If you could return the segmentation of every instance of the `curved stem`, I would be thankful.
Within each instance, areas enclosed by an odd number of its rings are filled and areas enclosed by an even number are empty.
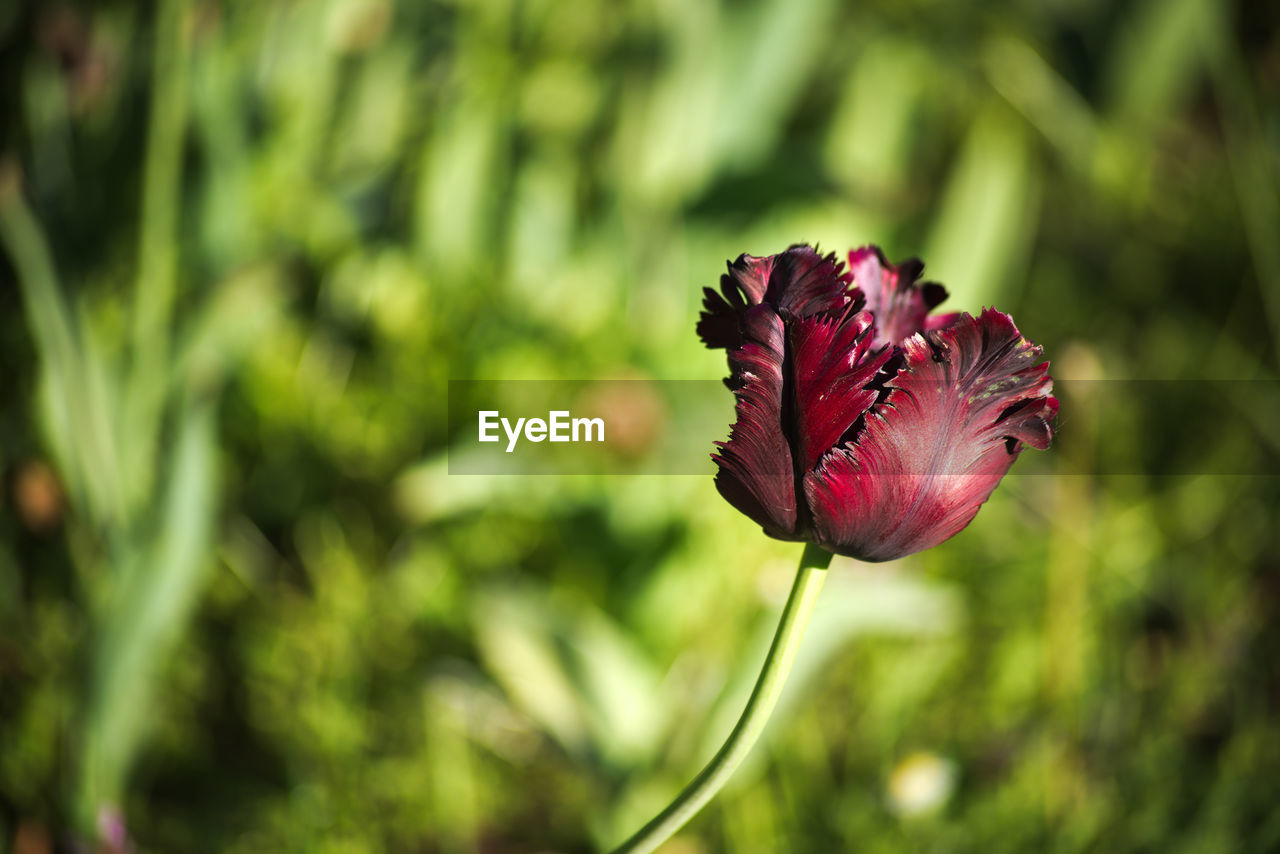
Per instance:
[[[829,552],[811,544],[807,544],[771,646],[754,689],[738,722],[721,748],[708,764],[671,804],[616,850],[614,854],[641,854],[652,851],[669,838],[711,800],[745,758],[761,734],[775,706],[794,661],[832,556]]]

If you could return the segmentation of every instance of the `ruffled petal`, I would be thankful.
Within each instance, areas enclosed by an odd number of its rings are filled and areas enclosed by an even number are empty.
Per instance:
[[[728,502],[754,520],[770,535],[782,539],[796,539],[796,520],[795,477],[790,446],[782,426],[784,386],[785,331],[782,319],[769,305],[757,305],[744,314],[742,346],[730,354],[731,386],[735,389],[737,418],[727,442],[718,444],[721,450],[712,457],[719,467],[715,482],[719,491]]]
[[[775,256],[759,257],[742,254],[736,261],[729,264],[727,273],[721,276],[720,294],[709,288],[704,288],[704,310],[701,314],[695,330],[708,348],[734,350],[742,345],[742,322],[747,310],[763,301],[769,282]]]
[[[709,288],[704,288],[703,310],[696,326],[696,331],[706,347],[713,349],[725,349],[731,351],[741,346],[742,342],[740,319],[746,308],[741,302],[741,298],[736,290],[728,292],[732,295],[727,298]]]
[[[823,256],[810,246],[797,245],[775,256],[757,257],[744,254],[728,266],[728,272],[721,277],[720,292],[704,288],[704,308],[697,325],[697,332],[707,347],[734,350],[743,344],[742,325],[748,309],[766,303],[787,319],[823,313],[843,313],[853,300],[848,274],[833,252]]]
[[[978,319],[965,314],[949,328],[908,338],[901,346],[905,367],[887,383],[890,395],[867,413],[862,431],[854,441],[832,451],[803,482],[817,540],[832,551],[874,561],[893,559],[934,546],[963,529],[987,499],[1024,444],[1047,447],[1057,409],[1047,363],[1039,363],[1042,350],[1021,336],[1009,316],[989,308]]]
[[[795,435],[793,444],[804,472],[812,469],[822,457],[838,443],[877,399],[878,391],[870,386],[891,355],[887,349],[868,355],[872,345],[872,316],[866,311],[850,312],[839,318],[817,315],[796,319],[787,325],[795,387]]]
[[[849,252],[849,267],[853,282],[865,295],[867,309],[872,312],[876,320],[875,346],[897,344],[921,331],[943,329],[959,319],[959,313],[929,318],[929,312],[948,297],[945,288],[938,283],[917,281],[923,270],[923,263],[913,257],[896,266],[888,263],[880,249],[875,246],[868,246]]]
[[[854,299],[849,276],[833,252],[821,256],[812,246],[796,245],[776,256],[764,301],[775,306],[784,318],[806,317],[821,313],[843,314]]]

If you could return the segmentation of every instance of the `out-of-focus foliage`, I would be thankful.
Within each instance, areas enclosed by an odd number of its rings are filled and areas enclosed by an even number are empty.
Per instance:
[[[918,253],[963,310],[996,303],[1048,352],[1061,379],[1276,380],[1280,313],[1280,16],[1269,4],[1181,0],[839,4],[832,0],[535,0],[6,3],[0,11],[0,180],[3,511],[0,515],[0,840],[32,853],[126,829],[141,851],[588,851],[617,842],[666,802],[710,754],[742,705],[799,550],[766,538],[718,498],[708,477],[449,477],[446,472],[447,379],[699,378],[722,376],[722,356],[701,350],[692,331],[702,286],[715,283],[724,259],[816,240],[829,250],[878,241],[893,259]],[[1273,783],[1280,775],[1280,484],[1271,468],[1280,418],[1267,401],[1239,400],[1231,449],[1208,446],[1134,400],[1106,404],[1083,382],[1064,395],[1059,446],[1003,485],[967,532],[932,552],[883,568],[837,563],[770,737],[731,787],[672,843],[668,851],[1269,851],[1280,847]],[[1261,476],[1166,475],[1156,462],[1107,476],[1111,459],[1210,460],[1225,452],[1256,463]]]

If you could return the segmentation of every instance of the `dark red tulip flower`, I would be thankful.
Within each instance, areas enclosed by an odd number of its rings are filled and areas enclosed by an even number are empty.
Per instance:
[[[971,521],[1025,445],[1043,449],[1050,443],[1058,405],[1041,348],[1024,339],[1008,315],[989,308],[976,317],[964,313],[929,315],[947,295],[942,285],[918,281],[924,265],[914,260],[891,266],[876,246],[850,252],[848,267],[808,246],[795,246],[769,258],[742,255],[721,279],[720,294],[708,288],[697,330],[707,347],[727,349],[731,376],[725,381],[736,395],[736,424],[714,458],[719,467],[716,484],[723,497],[777,538],[812,542],[832,552],[871,561],[889,560],[929,548],[958,533]]]
[[[743,714],[718,752],[669,805],[619,847],[614,854],[651,854],[717,793],[759,737],[795,658],[833,552],[872,561],[890,560],[934,546],[965,528],[1025,446],[1048,447],[1058,406],[1041,349],[1023,338],[1009,316],[989,308],[976,317],[966,314],[930,315],[947,294],[940,285],[918,281],[923,268],[918,260],[891,266],[875,246],[850,252],[849,268],[807,246],[795,246],[770,258],[741,255],[722,278],[719,294],[708,288],[697,330],[707,346],[727,350],[737,417],[728,441],[720,444],[716,484],[723,497],[777,538],[807,542],[775,635]]]

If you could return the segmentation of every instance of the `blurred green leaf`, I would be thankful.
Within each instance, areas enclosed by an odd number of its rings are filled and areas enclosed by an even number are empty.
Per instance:
[[[951,304],[974,314],[1014,294],[1014,284],[1021,276],[1039,224],[1040,188],[1025,130],[1005,111],[991,107],[975,119],[951,172],[926,247],[931,276],[945,283],[952,295]]]
[[[656,737],[664,730],[669,713],[659,700],[657,672],[622,631],[604,615],[580,603],[572,606],[547,599],[545,594],[515,589],[483,598],[474,619],[484,660],[513,701],[570,751],[598,751],[607,763],[621,765],[649,759],[657,747]]]
[[[154,540],[148,548],[121,553],[121,576],[102,616],[100,645],[95,653],[95,680],[83,751],[85,770],[78,806],[85,821],[93,823],[101,806],[122,804],[126,774],[140,738],[153,723],[157,700],[154,691],[155,677],[172,651],[203,587],[209,569],[214,530],[212,522],[217,500],[216,437],[213,411],[206,404],[196,404],[182,415]]]

